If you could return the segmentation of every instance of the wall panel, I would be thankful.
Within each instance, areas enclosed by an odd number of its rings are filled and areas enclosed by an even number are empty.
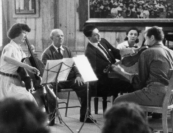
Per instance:
[[[67,38],[68,36],[67,40],[67,44],[70,49],[74,51],[75,50],[75,46],[76,40],[75,41],[76,31],[75,33],[76,29],[76,23],[75,19],[76,21],[75,17],[76,18],[75,14],[76,16],[75,10],[76,12],[75,7],[75,0],[71,0],[67,2]]]
[[[57,13],[58,15],[59,13],[59,27],[57,28],[60,28],[64,33],[64,38],[65,36],[64,40],[64,43],[66,46],[67,44],[66,45],[67,41],[68,37],[67,30],[67,1],[69,0],[59,0],[59,2],[58,9],[59,9]]]

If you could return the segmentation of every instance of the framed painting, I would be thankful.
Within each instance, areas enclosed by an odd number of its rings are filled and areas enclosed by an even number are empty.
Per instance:
[[[13,2],[13,16],[14,18],[21,17],[39,17],[39,0],[12,0]]]
[[[84,22],[87,23],[96,24],[98,27],[99,25],[102,30],[124,30],[125,27],[134,26],[144,27],[145,26],[153,26],[155,25],[164,27],[168,27],[172,26],[173,18],[173,0],[88,0],[87,7],[87,12],[88,12],[86,21]],[[105,27],[109,25],[109,28]]]

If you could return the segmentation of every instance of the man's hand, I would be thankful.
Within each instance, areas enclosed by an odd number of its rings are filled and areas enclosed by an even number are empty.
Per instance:
[[[132,82],[133,74],[131,74],[125,71],[124,70],[120,65],[116,65],[114,64],[110,67],[112,67],[113,73],[109,74],[110,79],[111,77],[114,78],[119,78],[119,79],[127,81],[131,83]]]
[[[124,69],[120,66],[116,64],[112,64],[111,66],[113,71],[120,73],[123,73],[124,71]]]
[[[83,77],[77,76],[75,80],[75,84],[76,83],[80,86],[84,84],[84,82],[82,78]]]

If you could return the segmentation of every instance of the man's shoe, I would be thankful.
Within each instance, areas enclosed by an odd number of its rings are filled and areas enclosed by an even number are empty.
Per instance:
[[[89,118],[87,118],[85,122],[86,123],[96,123],[97,121],[93,119],[93,121]],[[80,118],[80,122],[84,122],[85,118]]]
[[[152,112],[148,112],[148,117],[151,117],[153,113]]]
[[[55,119],[52,120],[48,122],[48,126],[54,126],[55,124]]]
[[[153,119],[161,119],[162,118],[162,114],[158,113],[153,113],[152,116]]]

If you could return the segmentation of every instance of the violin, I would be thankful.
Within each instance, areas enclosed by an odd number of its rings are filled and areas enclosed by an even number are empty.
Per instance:
[[[127,67],[131,67],[132,66],[136,63],[138,62],[139,58],[141,53],[149,47],[147,46],[142,46],[141,48],[137,49],[135,49],[135,53],[126,55],[121,61],[114,64],[115,65],[121,64]],[[103,73],[107,73],[111,71],[112,67],[111,69],[111,64],[109,64],[103,71]]]
[[[141,53],[149,47],[147,46],[143,46],[138,49],[135,49],[135,53],[133,54],[126,55],[121,61],[122,65],[127,66],[125,67],[130,67],[134,65],[134,64],[138,62],[139,58]]]

